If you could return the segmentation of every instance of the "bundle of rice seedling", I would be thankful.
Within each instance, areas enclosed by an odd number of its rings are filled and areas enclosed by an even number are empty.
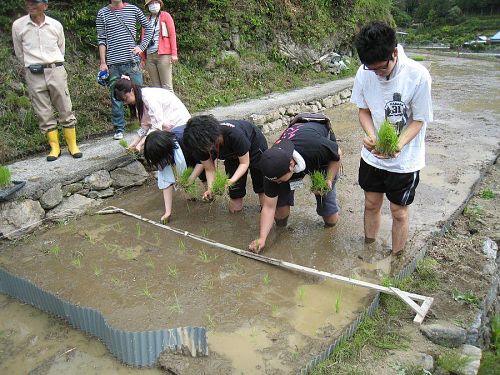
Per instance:
[[[310,174],[311,182],[311,192],[315,193],[319,193],[320,195],[324,195],[330,191],[330,189],[327,183],[325,174],[318,170]]]
[[[226,191],[226,187],[228,179],[229,179],[227,173],[226,175],[225,171],[220,168],[216,168],[215,171],[214,180],[211,187],[211,192],[212,190],[213,195],[220,196],[224,195]]]
[[[121,139],[118,143],[119,143],[119,145],[126,149],[128,148],[128,143],[125,139]]]
[[[190,183],[189,179],[194,169],[193,167],[187,167],[181,174],[177,176],[177,186],[179,187],[191,196],[195,198],[198,194],[198,187],[195,181],[191,182]]]
[[[0,164],[0,188],[3,188],[11,185],[11,174],[9,168],[6,166],[1,166]]]
[[[377,140],[375,148],[376,153],[382,155],[393,156],[399,151],[398,146],[399,139],[398,135],[394,126],[390,124],[387,118],[382,124],[378,132]]]

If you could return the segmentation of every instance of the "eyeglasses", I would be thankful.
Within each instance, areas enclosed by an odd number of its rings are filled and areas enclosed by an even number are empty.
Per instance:
[[[387,69],[391,60],[391,58],[389,58],[384,65],[379,67],[373,68],[368,67],[366,64],[363,64],[363,69],[365,70],[372,71],[376,71],[383,70]]]

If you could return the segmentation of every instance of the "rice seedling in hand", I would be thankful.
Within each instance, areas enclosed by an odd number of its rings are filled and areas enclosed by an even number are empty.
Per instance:
[[[11,182],[11,174],[9,168],[6,166],[1,166],[0,164],[0,188],[2,188],[10,186]]]
[[[199,193],[198,185],[197,185],[195,181],[190,182],[190,180],[189,179],[194,169],[193,167],[187,167],[181,174],[177,176],[177,186],[187,193],[190,197],[196,197]]]
[[[329,192],[330,191],[330,187],[328,185],[325,174],[321,171],[318,170],[313,172],[310,176],[311,180],[311,192],[318,194],[322,196]]]
[[[398,145],[399,139],[396,129],[391,125],[387,119],[382,123],[382,124],[378,132],[377,140],[375,148],[375,152],[380,155],[393,156],[399,151]]]
[[[227,174],[220,168],[216,168],[214,176],[214,179],[211,188],[212,194],[216,196],[221,196],[225,194],[228,180],[229,179]]]

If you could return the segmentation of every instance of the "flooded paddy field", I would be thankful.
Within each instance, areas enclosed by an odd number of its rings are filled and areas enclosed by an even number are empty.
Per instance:
[[[119,214],[87,216],[40,230],[20,241],[1,244],[0,265],[73,303],[98,309],[113,327],[132,330],[201,326],[208,328],[209,358],[189,359],[182,374],[289,374],[301,369],[314,356],[326,348],[372,299],[373,294],[368,290],[294,273],[238,256]],[[498,149],[498,112],[499,104],[498,63],[432,56],[427,56],[432,62],[435,121],[428,129],[427,167],[421,172],[421,181],[410,218],[411,241],[403,260],[394,261],[389,257],[391,224],[388,207],[384,207],[380,237],[375,245],[363,245],[363,193],[357,184],[357,170],[362,132],[358,124],[356,107],[346,104],[329,111],[343,155],[344,174],[337,185],[341,219],[335,228],[324,229],[321,218],[315,214],[315,201],[307,186],[299,191],[286,229],[273,229],[263,255],[324,271],[376,282],[405,263],[430,233],[436,230],[465,199],[483,167],[494,159]],[[0,372],[12,374],[93,373],[157,373],[161,370],[132,369],[117,362],[98,341],[78,332],[56,319],[4,296],[0,297]],[[172,226],[243,250],[258,233],[258,201],[252,192],[247,195],[243,212],[232,216],[227,211],[227,205],[222,199],[213,203],[187,202],[179,191],[175,198]],[[147,186],[131,190],[103,204],[119,207],[153,220],[161,218],[163,204],[161,194],[153,181]],[[161,364],[175,363],[178,356],[167,356]]]

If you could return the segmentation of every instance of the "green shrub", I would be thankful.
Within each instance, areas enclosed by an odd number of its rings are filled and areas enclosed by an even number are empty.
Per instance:
[[[391,125],[387,119],[382,123],[382,124],[378,132],[376,145],[374,150],[379,154],[384,155],[391,156],[395,155],[399,150],[398,145],[399,138],[395,128]]]
[[[0,164],[0,188],[3,188],[9,186],[11,183],[11,174],[9,168],[6,166],[1,166]]]

